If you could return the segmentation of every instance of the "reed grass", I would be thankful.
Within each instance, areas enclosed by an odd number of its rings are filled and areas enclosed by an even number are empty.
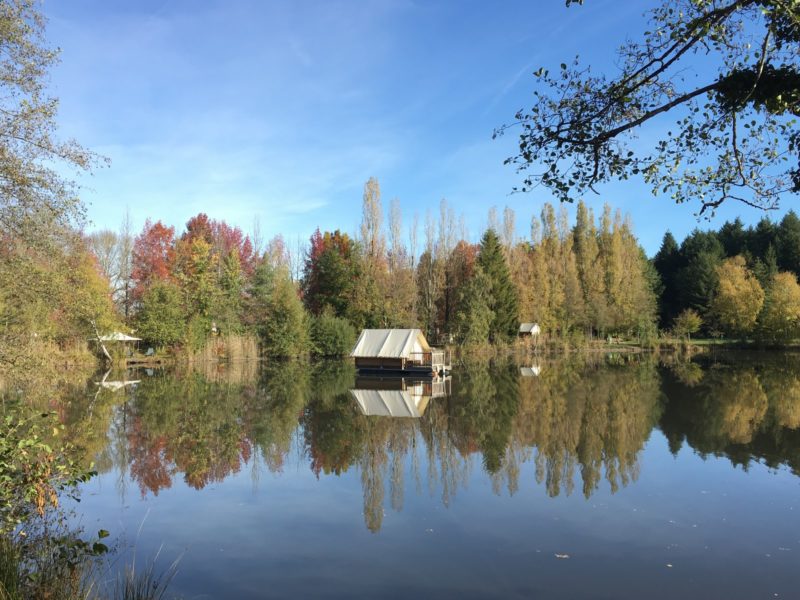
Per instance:
[[[177,567],[182,557],[178,557],[164,572],[156,572],[156,563],[162,549],[159,549],[158,553],[148,561],[143,571],[137,570],[135,556],[132,561],[117,578],[113,599],[118,600],[163,600],[172,581],[177,572]]]
[[[224,360],[229,361],[258,360],[260,356],[257,337],[250,335],[244,335],[230,334],[222,336],[209,338],[203,346],[197,351],[189,350],[187,356],[189,362],[215,361]]]

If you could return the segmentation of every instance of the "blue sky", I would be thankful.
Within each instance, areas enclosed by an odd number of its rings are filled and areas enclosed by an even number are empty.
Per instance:
[[[142,0],[135,2],[87,0],[45,1],[49,41],[62,49],[61,63],[52,74],[53,91],[61,98],[60,131],[112,160],[83,181],[91,228],[117,228],[128,206],[137,231],[147,217],[180,227],[198,211],[250,230],[257,216],[263,236],[308,237],[316,227],[354,232],[359,224],[363,183],[372,175],[380,180],[384,205],[399,197],[405,224],[444,198],[465,216],[471,239],[479,238],[491,206],[514,208],[520,236],[527,234],[530,219],[550,197],[546,190],[511,195],[510,190],[522,178],[502,161],[514,152],[514,134],[492,141],[492,129],[512,120],[515,111],[530,104],[534,83],[531,73],[541,66],[553,68],[577,55],[599,69],[613,69],[614,51],[626,36],[638,38],[650,1],[589,0],[585,6],[566,8],[563,0],[532,0],[500,2],[417,0],[286,1],[248,0]],[[631,181],[607,185],[584,200],[599,209],[605,201],[631,214],[639,240],[651,255],[668,227],[680,239],[695,227],[717,226],[736,215],[753,224],[764,214],[739,204],[725,205],[711,223],[694,218],[697,207],[675,206],[667,197],[654,197],[643,183]],[[643,140],[657,132],[644,130]]]

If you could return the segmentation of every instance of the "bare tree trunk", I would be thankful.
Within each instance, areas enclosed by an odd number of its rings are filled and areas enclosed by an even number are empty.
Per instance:
[[[113,359],[108,351],[102,341],[98,330],[96,324],[95,320],[92,319],[89,321],[92,326],[94,330],[97,342],[109,363],[113,363]]]

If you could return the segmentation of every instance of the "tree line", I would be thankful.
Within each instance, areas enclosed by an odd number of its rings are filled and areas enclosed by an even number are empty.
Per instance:
[[[791,211],[777,224],[766,218],[748,228],[738,219],[712,231],[695,230],[679,245],[668,231],[656,256],[648,261],[628,218],[606,205],[598,217],[581,201],[572,220],[565,208],[545,203],[525,236],[519,236],[515,212],[490,210],[485,231],[478,242],[472,242],[453,208],[443,199],[436,215],[428,211],[421,228],[417,214],[405,228],[400,202],[395,198],[384,211],[379,182],[372,177],[364,186],[361,223],[356,233],[315,230],[306,243],[293,247],[280,235],[263,242],[257,228],[251,233],[201,213],[188,220],[182,231],[149,219],[136,234],[126,216],[119,232],[104,230],[85,235],[65,227],[51,237],[47,250],[18,249],[17,266],[22,270],[3,307],[8,328],[21,338],[48,339],[62,346],[84,342],[98,331],[126,327],[154,348],[197,350],[217,337],[254,336],[263,354],[271,356],[346,355],[361,328],[421,327],[432,342],[471,345],[506,343],[516,338],[520,322],[538,322],[544,338],[580,343],[592,338],[624,337],[646,343],[656,340],[660,330],[687,337],[693,334],[787,342],[800,335],[800,219]]]
[[[655,336],[657,277],[633,233],[629,221],[606,205],[598,220],[584,203],[578,203],[576,221],[570,224],[567,212],[545,203],[540,215],[532,220],[529,237],[518,238],[514,211],[506,207],[501,219],[493,208],[488,215],[488,226],[477,244],[469,240],[462,220],[444,199],[436,216],[427,212],[418,249],[419,216],[405,229],[400,204],[395,198],[384,211],[379,181],[371,177],[364,186],[359,233],[315,230],[306,245],[292,250],[280,234],[262,245],[257,232],[252,235],[201,213],[190,219],[181,233],[159,221],[148,220],[139,234],[132,236],[127,218],[120,232],[94,231],[88,238],[98,270],[109,283],[118,318],[154,347],[200,347],[214,335],[256,335],[264,354],[282,356],[346,354],[360,328],[422,328],[432,341],[473,345],[508,342],[516,338],[520,322],[537,322],[546,336],[573,339],[603,335]]]
[[[687,236],[679,246],[673,235],[667,231],[653,263],[660,277],[662,288],[659,305],[659,320],[662,328],[674,328],[677,333],[688,336],[696,332],[714,337],[725,336],[736,339],[755,338],[774,343],[786,343],[800,336],[800,286],[797,281],[800,270],[800,220],[794,211],[790,211],[777,223],[763,217],[756,225],[745,228],[740,219],[725,223],[717,230],[702,231],[696,230]]]

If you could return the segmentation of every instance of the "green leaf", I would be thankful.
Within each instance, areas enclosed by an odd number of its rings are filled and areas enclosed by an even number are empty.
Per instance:
[[[97,542],[93,544],[92,549],[93,553],[97,555],[104,554],[108,552],[109,548],[104,544],[100,542]]]

